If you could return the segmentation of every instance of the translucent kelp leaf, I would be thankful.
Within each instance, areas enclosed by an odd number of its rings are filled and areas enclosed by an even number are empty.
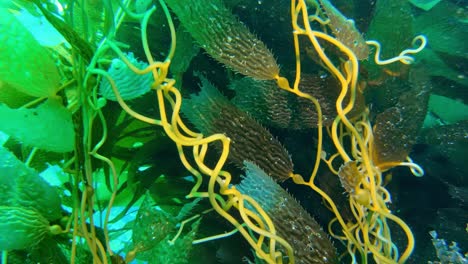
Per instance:
[[[4,105],[0,105],[0,130],[19,140],[23,143],[27,145],[50,151],[59,152],[65,152],[72,151],[74,147],[75,132],[74,131],[71,113],[57,101],[53,100],[48,100],[35,109],[27,109],[23,108],[17,109],[11,109]]]
[[[378,40],[382,44],[381,58],[391,58],[397,56],[401,51],[410,47],[414,34],[412,28],[413,17],[412,19],[411,6],[407,0],[378,0],[376,3],[374,15],[368,29],[367,36],[368,39]],[[370,60],[365,63],[372,79],[380,76],[382,68],[380,65],[376,65],[373,60]],[[394,72],[400,72],[404,69],[404,65],[400,63],[393,63],[395,64],[386,65],[386,68]]]
[[[26,94],[37,97],[48,97],[54,95],[59,87],[60,77],[55,64],[47,49],[41,46],[27,29],[5,8],[0,8],[0,41],[2,44],[0,48],[0,80],[8,83],[18,90]]]
[[[200,47],[196,45],[191,35],[187,32],[183,26],[179,26],[177,30],[177,48],[171,63],[170,71],[174,73],[182,73],[186,71],[190,65],[193,58],[199,53]]]
[[[4,148],[0,146],[0,206],[4,206],[21,207],[26,209],[38,211],[42,216],[51,221],[56,220],[61,217],[61,201],[55,189],[48,184],[39,176],[37,172],[30,168],[20,161],[10,152]]]
[[[2,234],[0,237],[0,250],[17,250],[29,248],[34,246],[44,239],[49,230],[49,223],[39,212],[19,207],[0,206],[0,233]]]
[[[0,103],[3,103],[7,105],[12,108],[16,108],[20,107],[33,100],[34,100],[34,97],[28,95],[17,90],[11,85],[7,83],[0,80]]]
[[[462,72],[458,72],[450,67],[448,65],[439,55],[430,48],[427,48],[415,55],[417,62],[425,66],[430,76],[439,76],[456,82],[462,85],[468,86],[468,78],[465,77]]]
[[[410,0],[409,2],[415,6],[424,10],[427,11],[431,9],[438,4],[441,0]]]
[[[136,98],[148,92],[151,88],[151,84],[153,81],[152,73],[148,73],[143,75],[136,74],[121,60],[117,58],[113,60],[108,72],[114,81],[120,95],[124,100],[128,100]],[[116,98],[113,90],[107,78],[103,78],[100,87],[100,94],[105,98],[109,100],[116,101]],[[130,62],[140,69],[148,68],[148,64],[137,60],[130,52],[127,57]]]
[[[20,9],[17,14],[15,14],[19,22],[24,25],[38,42],[40,45],[48,47],[53,47],[61,44],[65,42],[64,37],[50,24],[45,17],[38,15],[36,16],[32,14],[25,9]]]
[[[161,242],[155,249],[151,251],[152,255],[153,263],[160,263],[183,264],[189,264],[191,259],[192,243],[197,233],[201,221],[201,217],[191,225],[191,230],[186,234],[178,238],[173,244],[168,241],[173,237],[166,238],[166,240]]]
[[[428,12],[425,12],[419,16],[414,20],[413,27],[417,33],[425,35],[432,50],[437,52],[441,52],[455,56],[464,58],[468,58],[468,45],[466,45],[466,37],[468,34],[468,27],[466,23],[467,11],[448,1],[443,1]]]
[[[150,195],[146,195],[146,196],[138,212],[133,229],[133,243],[138,252],[137,258],[145,260],[152,257],[147,253],[164,239],[169,233],[175,230],[176,223],[172,221],[172,216],[162,210],[153,206],[154,202]]]
[[[464,120],[468,120],[468,106],[462,102],[443,96],[432,94],[429,100],[429,111],[436,114],[440,118],[446,123],[451,124]]]
[[[73,10],[73,17],[72,19],[73,29],[77,36],[83,37],[88,36],[89,43],[93,44],[97,44],[102,37],[107,35],[109,28],[113,26],[106,20],[114,21],[114,14],[107,9],[111,4],[106,1],[84,1],[80,3],[69,4]],[[65,32],[69,30],[68,29],[62,32],[65,36]],[[85,55],[86,58],[89,55]]]
[[[410,73],[410,88],[399,96],[395,105],[378,114],[374,122],[374,144],[373,159],[375,164],[380,166],[385,169],[385,164],[404,161],[415,143],[420,130],[423,124],[425,116],[427,112],[427,103],[429,99],[431,85],[424,68],[413,68]]]

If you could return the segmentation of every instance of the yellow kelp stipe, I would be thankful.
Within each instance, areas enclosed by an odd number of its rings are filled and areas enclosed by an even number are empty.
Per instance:
[[[315,98],[300,91],[299,86],[301,79],[301,70],[299,36],[308,38],[322,64],[339,82],[341,86],[341,91],[336,101],[337,116],[329,130],[337,152],[328,159],[322,152],[321,146],[322,138],[322,119],[319,119],[317,158],[312,174],[308,180],[304,180],[300,175],[291,175],[295,183],[309,186],[323,197],[331,210],[335,213],[336,218],[329,223],[329,231],[334,237],[346,243],[348,252],[354,263],[367,263],[369,253],[377,263],[404,263],[413,251],[414,245],[414,238],[411,230],[403,220],[392,214],[387,205],[390,201],[390,193],[383,187],[382,171],[375,165],[371,155],[373,140],[372,130],[367,111],[363,112],[360,117],[351,119],[348,116],[355,106],[356,95],[358,88],[358,77],[359,67],[358,58],[353,49],[345,44],[339,39],[331,36],[323,32],[312,29],[309,19],[308,10],[305,0],[291,0],[291,8],[296,58],[296,77],[293,89],[289,87],[281,77],[277,76],[278,84],[281,88],[312,101],[317,109],[317,113],[321,113],[320,106]],[[354,217],[353,221],[346,222],[332,199],[314,183],[321,157],[326,162],[332,172],[337,173],[349,194],[349,206]],[[377,63],[389,63],[397,61],[407,64],[412,62],[413,58],[407,54],[418,53],[425,45],[425,38],[419,35],[414,41],[421,40],[420,48],[405,50],[393,59],[382,61],[376,59]],[[407,245],[401,252],[392,241],[391,232],[387,221],[393,221],[407,236]],[[323,42],[330,45],[343,54],[340,66],[329,57],[322,46]],[[332,161],[339,157],[344,161],[341,169],[333,168]],[[406,165],[412,168],[417,167],[411,163],[401,163],[396,165]],[[317,22],[329,23],[312,16]],[[368,44],[380,47],[377,42],[369,42]],[[339,224],[340,231],[336,231],[335,223]],[[350,100],[344,100],[349,94]],[[318,10],[316,14],[322,12]]]

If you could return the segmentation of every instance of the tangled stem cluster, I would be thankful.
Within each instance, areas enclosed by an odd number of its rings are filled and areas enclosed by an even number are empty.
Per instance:
[[[291,0],[291,8],[296,56],[296,76],[293,89],[278,77],[278,86],[299,96],[310,100],[315,106],[319,117],[317,153],[313,172],[307,181],[298,174],[291,175],[295,183],[308,186],[321,195],[336,216],[329,224],[329,232],[334,237],[344,242],[354,263],[368,263],[367,257],[370,253],[377,263],[404,263],[413,251],[415,241],[411,230],[405,222],[390,211],[387,206],[391,199],[390,195],[383,185],[382,169],[372,161],[373,141],[373,133],[368,114],[364,112],[359,119],[350,120],[347,116],[354,106],[358,85],[359,62],[355,54],[352,50],[337,39],[323,32],[312,29],[310,22],[317,22],[323,25],[330,23],[328,19],[317,19],[319,13],[326,13],[317,11],[312,16],[308,16],[308,8],[304,0]],[[329,131],[337,151],[328,161],[323,155],[322,146],[323,135],[320,104],[313,96],[300,92],[299,85],[301,76],[300,44],[299,36],[306,37],[311,43],[325,68],[341,83],[341,92],[336,102],[337,115]],[[323,158],[331,171],[338,175],[338,170],[332,167],[332,161],[338,157],[342,159],[344,167],[350,164],[357,166],[353,174],[348,176],[353,178],[353,189],[349,196],[349,205],[354,217],[351,222],[345,222],[334,201],[322,190],[315,183],[321,158]],[[413,41],[413,45],[420,41],[419,47],[402,51],[399,55],[394,58],[383,60],[379,58],[381,46],[377,41],[367,41],[366,44],[376,46],[375,61],[379,66],[395,62],[410,64],[415,60],[409,55],[420,52],[425,46],[427,42],[425,36],[417,36]],[[407,245],[401,253],[392,239],[388,221],[392,221],[403,230],[407,238]],[[322,43],[331,45],[344,54],[344,62],[338,67],[326,53]],[[420,167],[408,158],[408,162],[386,164],[385,169],[397,166],[408,166],[416,176],[420,176],[424,173]],[[344,100],[347,94],[351,94],[349,102],[344,105]],[[335,231],[334,224],[339,224],[339,232]],[[350,146],[346,147],[344,142],[351,142]],[[360,262],[355,258],[361,257]],[[320,5],[314,5],[318,9]],[[343,139],[347,137],[348,141]]]
[[[325,14],[318,4],[314,5],[316,9],[315,15],[308,16],[308,7],[305,0],[291,0],[291,12],[296,62],[296,75],[292,88],[287,79],[279,75],[274,76],[280,88],[307,99],[315,106],[318,117],[318,141],[313,171],[307,181],[300,175],[291,173],[290,177],[295,183],[308,186],[323,197],[336,217],[329,223],[329,234],[343,242],[355,263],[366,263],[370,253],[377,263],[404,263],[413,251],[414,245],[414,238],[410,228],[403,220],[393,214],[387,207],[391,197],[383,185],[382,170],[372,161],[373,141],[372,129],[367,112],[363,113],[360,118],[351,120],[346,116],[353,109],[358,88],[359,61],[354,52],[336,38],[326,33],[313,29],[311,23],[315,21],[323,26],[331,21],[326,18],[319,18],[318,14]],[[273,223],[269,216],[254,199],[239,192],[231,183],[231,174],[223,169],[229,155],[230,139],[223,134],[203,135],[189,129],[180,117],[180,111],[183,99],[174,79],[167,77],[176,46],[176,36],[172,19],[164,2],[159,0],[164,12],[171,32],[171,46],[165,61],[155,61],[151,55],[146,32],[148,21],[155,10],[155,6],[142,14],[132,13],[122,5],[123,12],[121,16],[129,16],[141,22],[141,37],[148,67],[140,70],[128,60],[115,40],[108,38],[104,39],[94,56],[87,71],[84,83],[94,75],[108,80],[121,107],[131,116],[146,123],[161,127],[177,147],[180,159],[189,172],[196,177],[196,182],[188,197],[207,198],[216,212],[230,222],[252,247],[258,256],[268,263],[283,263],[286,253],[289,263],[294,263],[293,249],[285,239],[278,236]],[[323,154],[322,143],[324,138],[321,107],[317,99],[299,89],[301,78],[301,48],[299,37],[307,38],[316,52],[322,65],[338,80],[341,86],[341,92],[336,101],[336,109],[338,114],[329,130],[337,152],[328,161]],[[145,116],[131,109],[121,97],[118,89],[109,74],[100,67],[100,59],[110,52],[115,53],[136,74],[152,74],[154,81],[151,87],[157,98],[156,104],[161,115],[157,118]],[[332,172],[339,175],[339,170],[333,168],[332,161],[339,157],[343,162],[343,166],[355,165],[354,174],[347,177],[354,177],[352,189],[349,196],[349,203],[354,219],[349,222],[345,221],[332,198],[315,184],[320,163],[324,160]],[[96,117],[100,120],[104,129],[101,141],[95,146],[91,146],[91,135],[85,135],[84,140],[90,155],[107,163],[112,171],[114,192],[110,200],[104,224],[107,248],[110,251],[107,227],[111,207],[116,195],[118,183],[117,173],[111,160],[97,153],[107,138],[105,118],[99,109],[99,100],[96,86],[89,96],[84,99],[83,104],[90,105],[92,110],[87,115],[89,126],[86,130],[91,131],[90,127]],[[90,219],[91,230],[88,230],[86,220],[81,221],[81,229],[78,225],[78,214],[74,215],[75,219],[74,236],[81,236],[85,238],[97,263],[107,263],[105,248],[96,238],[96,233],[91,215],[93,206],[92,190],[85,189],[81,198],[80,213],[83,219]],[[380,46],[377,41],[367,41],[367,45],[376,46],[375,60],[378,65],[398,62],[409,64],[415,60],[409,55],[421,51],[427,42],[423,36],[417,36],[414,42],[421,41],[419,48],[405,50],[393,59],[379,60]],[[392,221],[406,233],[407,245],[401,252],[392,241],[388,221]],[[323,43],[333,46],[344,55],[344,61],[339,66],[328,56],[323,47]],[[205,157],[214,144],[222,144],[221,151],[214,166],[210,167],[205,162]],[[386,168],[400,165],[409,167],[418,174],[424,173],[420,168],[410,161],[392,164]],[[89,159],[85,165],[87,183],[93,183],[91,165]],[[232,215],[232,207],[238,211],[241,221]],[[348,94],[350,99],[346,104],[344,100]],[[219,237],[214,236],[204,241]],[[72,258],[76,250],[72,250]]]

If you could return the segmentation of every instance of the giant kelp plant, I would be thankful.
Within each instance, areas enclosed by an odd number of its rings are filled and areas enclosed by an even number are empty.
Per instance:
[[[391,179],[396,167],[407,167],[414,176],[424,176],[424,170],[409,157],[414,145],[427,139],[420,131],[430,112],[434,72],[417,62],[417,56],[423,56],[431,39],[410,27],[424,28],[411,23],[411,15],[420,13],[418,2],[381,0],[360,9],[361,1],[297,0],[258,1],[200,0],[62,0],[0,0],[0,7],[0,130],[3,136],[0,151],[0,245],[3,263],[369,263],[411,263],[416,244],[414,228],[398,212],[406,206],[397,202],[394,206]],[[459,263],[466,261],[456,245],[449,248],[434,234],[425,232],[429,243],[432,236],[439,258]],[[398,32],[381,28],[387,23],[404,24]],[[463,133],[454,128],[447,139]],[[443,51],[439,42],[431,49]],[[461,183],[459,193],[467,191]]]

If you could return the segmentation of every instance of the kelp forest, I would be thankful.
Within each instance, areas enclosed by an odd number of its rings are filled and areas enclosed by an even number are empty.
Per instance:
[[[317,263],[387,264],[396,263],[468,264],[468,162],[468,44],[468,5],[459,0],[85,0],[0,0],[0,241],[1,263],[103,264],[144,263],[166,264]]]

